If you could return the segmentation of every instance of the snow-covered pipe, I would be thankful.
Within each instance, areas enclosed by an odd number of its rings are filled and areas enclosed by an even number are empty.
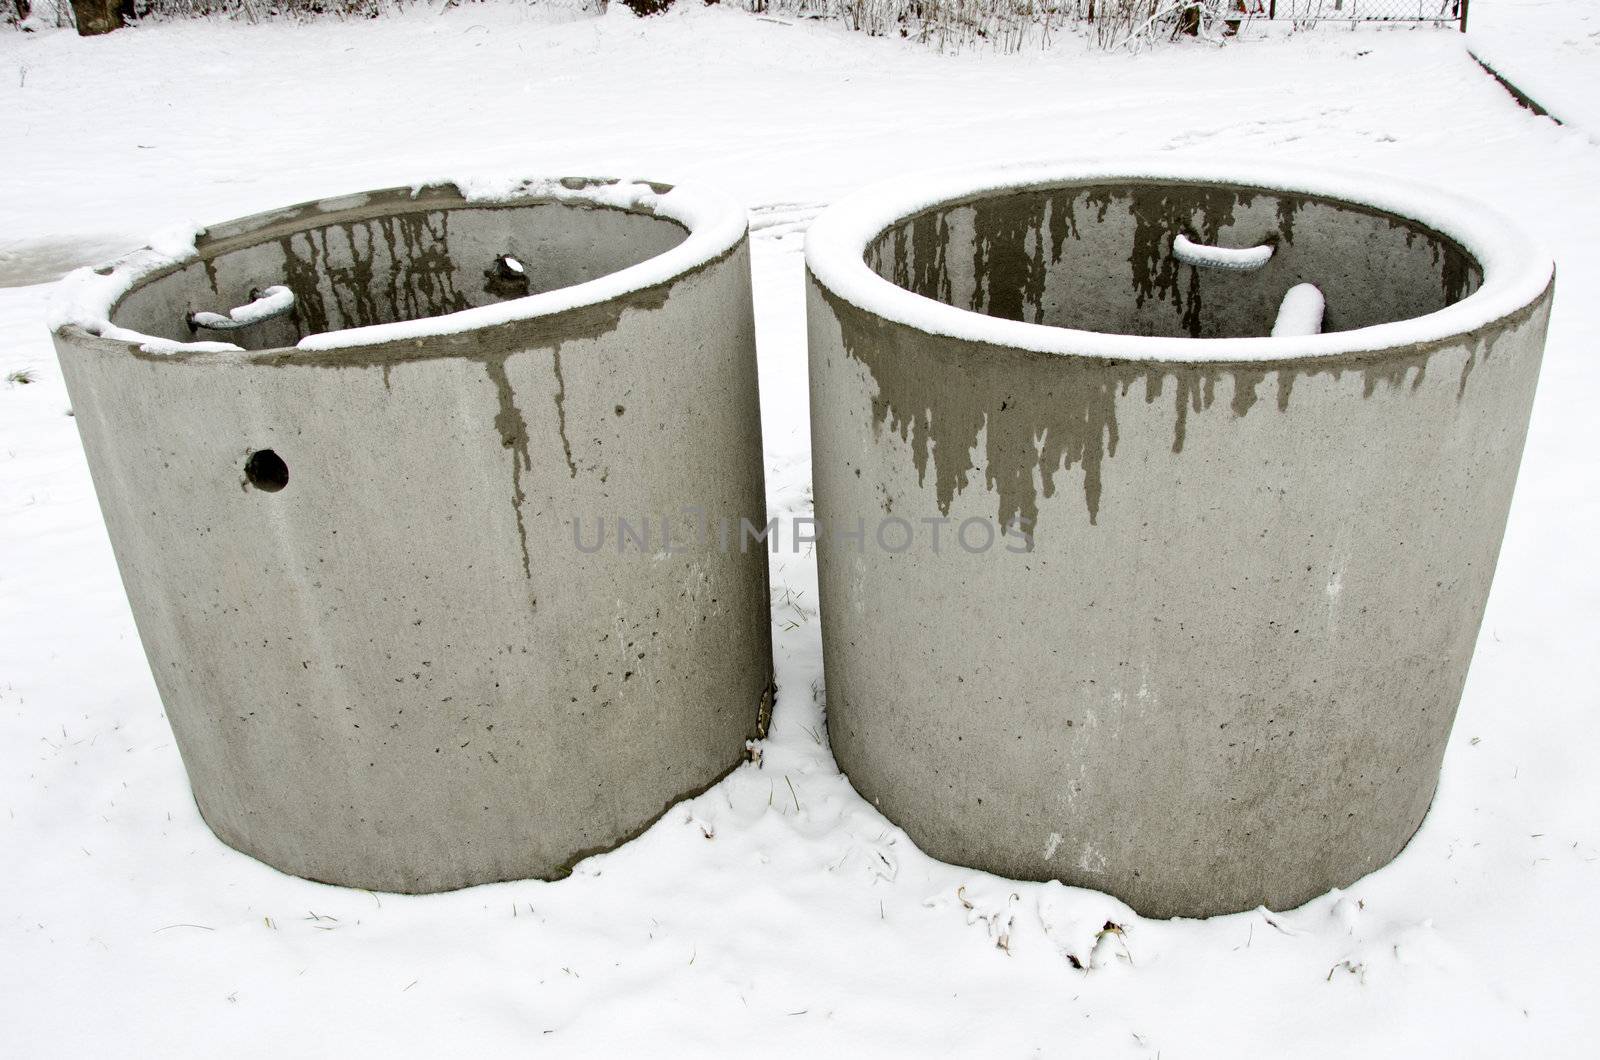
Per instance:
[[[186,316],[191,330],[204,329],[208,330],[231,331],[253,326],[284,315],[292,311],[295,303],[293,291],[285,285],[274,285],[261,289],[251,290],[252,301],[242,306],[229,310],[226,316],[208,311],[193,311]]]
[[[1196,243],[1182,233],[1178,233],[1173,240],[1174,255],[1181,261],[1192,266],[1233,271],[1253,271],[1265,265],[1273,256],[1273,248],[1270,244],[1246,248],[1230,248]]]
[[[1310,283],[1300,283],[1290,288],[1281,302],[1271,333],[1275,337],[1304,336],[1321,334],[1325,310],[1325,299],[1319,288]]]

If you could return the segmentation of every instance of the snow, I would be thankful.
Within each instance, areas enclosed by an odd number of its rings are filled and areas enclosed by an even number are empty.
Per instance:
[[[194,228],[169,229],[152,234],[146,245],[101,264],[83,265],[69,272],[48,290],[46,325],[53,331],[65,326],[81,327],[93,334],[107,335],[114,330],[129,342],[156,342],[149,337],[124,329],[114,329],[108,320],[110,309],[142,277],[195,259]],[[17,254],[17,271],[31,271],[32,263],[24,250]],[[186,344],[168,342],[175,349]]]
[[[1600,97],[1595,88],[1594,71],[1600,67],[1600,7],[1591,0],[1481,0],[1470,8],[1468,43],[1472,53],[1559,120],[1576,126],[1592,137],[1600,138]]]
[[[1187,362],[1325,358],[1443,340],[1475,330],[1526,307],[1543,293],[1554,271],[1550,257],[1516,226],[1490,207],[1439,188],[1318,165],[1314,170],[1234,157],[1225,162],[1134,158],[991,166],[900,177],[852,194],[820,217],[807,236],[806,262],[820,283],[853,304],[883,317],[935,334],[1053,354]],[[1418,222],[1455,240],[1482,265],[1484,281],[1476,291],[1452,305],[1420,317],[1334,333],[1218,338],[1154,337],[1100,333],[999,318],[962,309],[902,289],[866,266],[865,248],[893,223],[933,207],[1007,189],[1135,181],[1205,182],[1301,193],[1374,207]],[[1271,248],[1237,249],[1201,247],[1179,235],[1197,261],[1211,267],[1238,269],[1260,267],[1272,254]]]
[[[1246,248],[1235,248],[1205,245],[1194,242],[1185,234],[1180,232],[1174,237],[1173,244],[1174,255],[1178,260],[1190,265],[1234,271],[1252,271],[1261,267],[1272,257],[1273,247],[1269,245]]]
[[[1313,335],[1321,332],[1325,309],[1325,299],[1320,289],[1311,283],[1299,283],[1290,288],[1280,303],[1280,307],[1271,331],[1271,336],[1292,336]]]
[[[102,338],[137,346],[140,352],[148,354],[169,355],[222,354],[243,353],[245,349],[236,344],[218,340],[200,340],[185,342],[149,336],[137,331],[105,323],[93,325],[88,329],[90,333]]]
[[[254,293],[252,302],[229,310],[226,316],[210,312],[192,312],[190,319],[193,326],[213,330],[235,330],[255,325],[290,311],[294,305],[294,295],[291,289],[283,285],[273,285]]]
[[[1418,836],[1392,865],[1296,911],[1149,922],[1097,892],[1007,881],[931,861],[851,790],[825,748],[814,563],[805,551],[772,556],[779,705],[759,762],[673,810],[646,835],[556,883],[514,882],[425,898],[373,895],[288,878],[222,846],[198,818],[124,599],[45,326],[49,285],[0,288],[0,841],[6,864],[0,926],[0,1012],[7,1055],[548,1054],[946,1055],[1140,1057],[1589,1056],[1596,1038],[1593,955],[1600,950],[1600,774],[1591,763],[1600,732],[1600,590],[1596,391],[1600,222],[1593,205],[1600,149],[1585,132],[1530,116],[1477,68],[1451,31],[1323,29],[1283,39],[1105,57],[1064,46],[1047,54],[935,56],[905,44],[690,5],[645,22],[613,6],[607,17],[552,24],[519,7],[468,6],[369,21],[250,26],[204,22],[140,28],[86,41],[64,33],[0,34],[4,277],[32,280],[76,245],[80,264],[141,244],[148,233],[443,173],[626,173],[723,186],[749,208],[770,509],[776,517],[810,514],[802,234],[823,205],[867,184],[960,161],[1029,160],[1041,146],[1188,161],[1268,157],[1284,165],[1342,164],[1488,201],[1553,250],[1561,268],[1546,363],[1498,575],[1434,806]]]

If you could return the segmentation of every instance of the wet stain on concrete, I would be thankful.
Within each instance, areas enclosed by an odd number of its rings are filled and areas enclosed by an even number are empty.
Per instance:
[[[500,434],[503,446],[512,451],[512,504],[515,515],[524,576],[531,579],[530,560],[526,527],[523,515],[523,505],[526,498],[522,483],[522,472],[531,471],[531,455],[529,451],[527,424],[516,404],[514,394],[506,372],[505,358],[484,361],[485,371],[495,388],[499,407],[493,423]]]
[[[554,378],[558,430],[570,478],[578,475],[566,425],[566,382],[560,359],[561,345],[570,341],[597,338],[615,329],[626,311],[658,309],[670,297],[667,286],[635,293],[603,304],[466,333],[330,351],[271,350],[246,355],[248,363],[276,367],[298,366],[342,370],[379,368],[386,380],[391,369],[400,365],[451,358],[479,362],[496,391],[497,406],[494,425],[503,446],[512,452],[511,501],[515,516],[524,575],[532,581],[531,562],[524,508],[527,498],[524,475],[532,470],[528,422],[517,402],[507,370],[507,361],[517,354],[549,350]],[[172,355],[135,355],[173,363]],[[192,361],[216,360],[215,356],[197,355]]]
[[[566,410],[565,406],[566,394],[566,387],[561,365],[561,347],[557,343],[552,352],[553,370],[557,386],[554,400],[558,419],[558,430],[570,476],[576,479],[577,469],[574,459],[572,447],[567,433]]]
[[[296,294],[295,321],[301,335],[352,327],[442,315],[468,308],[471,303],[458,285],[457,269],[449,251],[449,212],[437,212],[390,215],[305,230],[282,237],[277,241],[283,255],[284,281]]]
[[[1317,282],[1330,297],[1326,330],[1346,330],[1396,318],[1389,303],[1406,302],[1402,316],[1422,315],[1459,300],[1477,287],[1481,275],[1471,257],[1450,241],[1413,223],[1369,209],[1302,196],[1209,185],[1143,183],[1036,190],[986,197],[935,208],[891,226],[868,248],[867,262],[878,274],[919,295],[1004,319],[1130,334],[1213,337],[1266,333],[1283,292],[1298,282]],[[1259,275],[1189,267],[1173,254],[1173,239],[1179,232],[1204,245],[1274,246],[1274,256]],[[1376,297],[1363,286],[1365,263],[1351,261],[1351,253],[1366,253],[1371,244],[1404,256],[1405,290]],[[1099,278],[1116,263],[1124,263],[1122,290],[1109,292]]]
[[[1173,413],[1172,453],[1184,452],[1189,419],[1214,407],[1219,378],[1230,388],[1229,415],[1239,419],[1255,412],[1271,376],[1277,412],[1287,412],[1299,377],[1360,373],[1364,398],[1383,390],[1418,389],[1433,357],[1446,343],[1332,359],[1209,363],[1130,361],[1034,353],[939,336],[879,318],[818,287],[841,327],[846,355],[865,366],[877,388],[871,399],[874,427],[893,431],[909,444],[920,484],[932,480],[938,507],[947,516],[954,497],[970,487],[980,465],[985,489],[997,495],[999,522],[1029,529],[1037,523],[1039,496],[1054,497],[1060,472],[1081,469],[1085,504],[1091,524],[1098,521],[1107,466],[1119,446],[1117,403],[1140,383],[1146,404],[1170,399]],[[1051,268],[1061,267],[1085,229],[1121,207],[1132,212],[1131,241],[1124,245],[1128,287],[1117,295],[1135,307],[1149,300],[1173,305],[1177,334],[1205,338],[1201,270],[1177,262],[1170,250],[1174,230],[1213,244],[1253,194],[1228,188],[1069,189],[975,202],[960,220],[935,210],[890,229],[868,250],[868,264],[904,288],[946,301],[965,301],[989,315],[1039,322],[1048,318],[1044,293]],[[1476,264],[1457,247],[1370,212],[1402,238],[1430,238],[1439,300],[1406,315],[1430,312],[1474,290],[1480,279]],[[1283,196],[1271,212],[1277,228],[1260,236],[1283,245],[1318,234],[1297,222],[1310,201]],[[971,225],[975,275],[952,276],[950,235],[964,225]],[[1488,353],[1488,336],[1478,336],[1461,367],[1460,399],[1473,364]]]
[[[210,259],[202,259],[201,263],[205,273],[208,284],[214,296],[220,296],[219,278],[214,260]]]
[[[568,433],[567,384],[560,357],[564,343],[597,339],[615,330],[626,312],[650,312],[666,304],[673,286],[723,262],[743,248],[743,240],[667,283],[624,295],[600,304],[465,332],[324,351],[284,347],[239,353],[145,354],[136,344],[95,339],[149,363],[177,368],[247,364],[256,367],[343,370],[379,369],[387,390],[392,370],[402,365],[450,359],[480,363],[496,393],[495,431],[512,458],[510,496],[515,514],[524,576],[533,580],[524,510],[527,499],[524,477],[533,468],[527,419],[519,408],[506,366],[511,356],[549,351],[554,379],[557,428],[569,477],[576,478],[578,470]],[[295,322],[301,334],[451,313],[470,306],[461,284],[473,278],[457,272],[449,251],[449,209],[390,214],[289,232],[269,239],[282,251],[284,281],[296,294]],[[201,260],[208,273],[215,267],[207,257]]]

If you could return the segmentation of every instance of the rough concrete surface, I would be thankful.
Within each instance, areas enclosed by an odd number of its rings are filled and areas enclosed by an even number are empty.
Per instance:
[[[1012,876],[1106,889],[1148,916],[1202,916],[1257,907],[1290,908],[1380,867],[1401,851],[1427,812],[1490,587],[1539,370],[1552,289],[1515,314],[1447,341],[1327,360],[1184,363],[1048,355],[934,335],[850,305],[811,278],[807,281],[816,515],[833,529],[867,527],[865,544],[836,537],[819,545],[830,742],[851,783],[934,856]],[[1426,314],[1473,290],[1477,264],[1450,242],[1412,223],[1330,203],[1227,188],[1076,188],[939,208],[888,230],[867,253],[873,269],[920,294],[1010,319],[1158,336],[1266,335],[1284,290],[1308,279],[1327,293],[1329,330]],[[1187,226],[1207,243],[1278,246],[1271,265],[1254,274],[1219,274],[1173,261],[1171,236]],[[1015,522],[1032,528],[1031,548],[991,530]]]
[[[413,318],[496,301],[493,259],[509,252],[526,264],[534,294],[624,268],[682,242],[683,227],[647,214],[533,200],[483,207],[444,189],[402,190],[286,210],[214,228],[198,245],[201,260],[133,289],[113,312],[114,324],[188,341],[185,312],[244,304],[252,287],[288,282],[298,295],[295,314],[225,338],[250,346],[246,353],[162,356],[64,327],[55,338],[100,501],[144,644],[203,815],[222,840],[283,870],[322,881],[415,893],[511,878],[560,876],[575,860],[637,834],[679,797],[702,789],[735,765],[771,706],[767,571],[762,554],[661,546],[665,523],[680,546],[692,528],[685,506],[758,522],[765,517],[754,342],[746,243],[661,285],[589,307],[456,335],[313,353],[292,348],[304,333]],[[650,542],[618,549],[617,520],[648,521]]]

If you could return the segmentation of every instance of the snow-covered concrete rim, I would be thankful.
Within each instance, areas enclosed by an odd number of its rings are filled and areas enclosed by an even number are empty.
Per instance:
[[[427,190],[454,189],[460,201],[441,204],[440,208],[528,205],[551,202],[648,214],[679,224],[689,232],[685,240],[665,252],[584,283],[438,316],[317,333],[303,337],[291,351],[329,351],[438,337],[535,319],[596,305],[670,283],[720,258],[738,245],[748,232],[747,212],[736,201],[704,185],[668,185],[636,178],[482,178],[429,182],[409,187],[413,199]],[[284,210],[270,211],[196,231],[177,230],[159,234],[149,245],[105,266],[75,270],[60,281],[50,309],[50,329],[74,328],[117,343],[137,345],[142,353],[168,355],[247,353],[234,343],[211,341],[177,342],[118,327],[110,319],[117,305],[131,291],[161,274],[197,261],[208,234],[222,232],[243,236],[290,212],[305,210],[333,214],[360,206],[377,197],[407,192],[407,188],[391,188],[323,199]],[[306,228],[322,222],[308,213]],[[272,351],[254,350],[252,357]]]
[[[1319,359],[1433,343],[1477,330],[1529,307],[1548,288],[1554,269],[1552,258],[1497,212],[1463,197],[1384,176],[1332,170],[1305,171],[1266,163],[1197,164],[1165,159],[1075,161],[949,170],[877,184],[851,195],[825,210],[809,228],[805,250],[807,269],[822,287],[865,312],[933,334],[1036,352],[1103,359],[1222,363]],[[928,210],[1006,193],[1115,183],[1144,184],[1211,184],[1270,193],[1293,193],[1363,209],[1386,212],[1418,224],[1458,244],[1479,263],[1483,274],[1481,287],[1459,302],[1424,316],[1346,331],[1299,336],[1223,338],[1153,337],[1088,331],[991,317],[916,294],[876,274],[865,262],[870,244],[893,225]]]

